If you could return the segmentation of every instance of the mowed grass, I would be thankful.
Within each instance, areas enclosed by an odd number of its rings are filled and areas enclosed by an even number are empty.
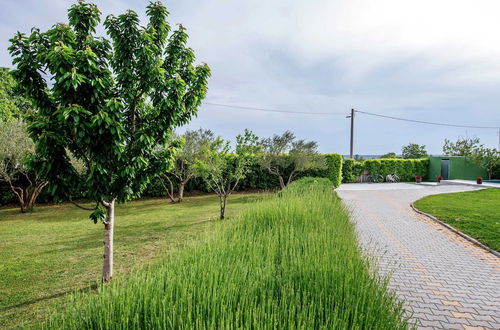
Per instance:
[[[196,243],[145,269],[136,270],[131,276],[119,278],[110,285],[102,287],[94,294],[76,293],[63,311],[58,311],[44,327],[51,329],[383,329],[404,329],[408,326],[401,306],[387,290],[386,281],[379,278],[359,250],[353,224],[327,179],[298,181],[276,196],[257,202],[238,219],[231,221],[204,242]]]
[[[439,219],[497,251],[500,251],[500,189],[483,189],[485,190],[444,194],[428,196],[421,199],[414,203],[415,207],[424,212],[431,214]]]
[[[20,214],[18,208],[0,209],[0,328],[18,327],[25,323],[35,325],[44,318],[46,307],[58,303],[67,294],[81,288],[85,289],[97,284],[101,273],[103,241],[103,224],[92,224],[88,218],[89,212],[77,208],[69,203],[49,206],[37,206],[34,213]],[[210,220],[217,218],[219,210],[218,198],[212,194],[188,198],[180,204],[173,204],[163,199],[149,199],[139,200],[117,206],[115,237],[115,278],[125,277],[133,266],[153,262],[156,257],[194,240],[213,230],[218,226],[225,226],[224,222]],[[244,209],[250,207],[255,200],[261,198],[264,194],[235,194],[230,197],[227,213],[230,219]]]

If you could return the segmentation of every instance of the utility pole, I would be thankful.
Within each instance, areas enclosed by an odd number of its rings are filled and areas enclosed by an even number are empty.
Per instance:
[[[500,129],[499,127],[498,134],[498,145],[497,152],[500,153]]]
[[[351,123],[350,138],[350,156],[351,160],[353,158],[354,144],[354,122],[355,110],[353,109],[351,109],[351,115],[346,117],[351,119]]]

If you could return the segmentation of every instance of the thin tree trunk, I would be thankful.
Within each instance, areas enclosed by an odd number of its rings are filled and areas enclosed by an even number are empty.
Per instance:
[[[227,201],[227,194],[224,194],[220,196],[220,218],[222,221],[225,217],[225,212]]]
[[[30,186],[26,188],[17,187],[10,184],[10,188],[17,198],[21,209],[21,213],[31,212],[33,209],[37,198],[42,190],[47,184],[47,182],[37,183],[34,187]]]
[[[285,187],[285,185],[283,177],[280,175],[279,177],[279,181],[281,189],[284,189]]]
[[[48,184],[47,182],[44,182],[40,183],[36,183],[34,187],[31,192],[28,193],[29,198],[27,204],[27,210],[31,212],[33,210],[36,200],[44,187]]]
[[[113,243],[114,221],[114,216],[115,198],[109,202],[105,202],[101,203],[107,208],[107,214],[104,231],[104,250],[103,259],[102,282],[110,282],[112,278],[113,274]]]
[[[171,179],[166,175],[163,176],[169,183],[169,187],[167,187],[165,183],[163,181],[162,176],[161,176],[158,177],[167,194],[167,197],[172,201],[170,202],[175,203],[174,194],[173,184]]]
[[[186,183],[186,181],[181,181],[179,185],[178,200],[178,202],[181,202],[183,200],[184,190]]]
[[[18,200],[20,208],[21,208],[21,213],[26,213],[26,208],[25,204],[24,191],[22,188],[13,186],[14,185],[10,184],[10,187],[13,193],[14,193]]]

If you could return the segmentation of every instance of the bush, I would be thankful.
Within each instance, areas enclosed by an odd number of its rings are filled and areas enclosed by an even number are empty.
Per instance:
[[[350,158],[346,158],[343,162],[342,173],[342,182],[345,183],[353,183],[357,182],[359,176],[362,174],[363,170],[363,162],[360,162]]]
[[[325,154],[326,163],[327,167],[327,172],[325,177],[329,179],[333,182],[334,187],[336,187],[340,186],[342,179],[342,156],[339,154]]]
[[[494,168],[493,172],[492,177],[494,179],[500,179],[500,165],[498,165]]]
[[[366,260],[358,247],[354,226],[341,202],[332,190],[332,184],[325,179],[309,178],[294,182],[277,197],[268,198],[259,202],[239,219],[228,223],[206,241],[195,243],[146,270],[140,269],[128,277],[120,277],[110,285],[102,286],[97,294],[74,293],[73,299],[44,326],[49,329],[164,329],[353,329],[406,329],[408,324],[403,315],[402,303],[397,302],[394,293],[388,293],[387,280],[382,280]]]

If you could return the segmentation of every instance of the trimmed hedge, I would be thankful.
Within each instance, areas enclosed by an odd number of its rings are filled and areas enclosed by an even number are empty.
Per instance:
[[[262,190],[271,190],[279,188],[279,181],[277,176],[269,173],[267,169],[261,167],[256,158],[250,168],[249,172],[244,179],[241,180],[236,189],[240,191],[257,189]],[[302,172],[298,174],[295,180],[305,177],[318,177],[327,178],[332,181],[334,187],[338,187],[342,180],[342,155],[333,153],[331,154],[324,154],[326,166],[324,169],[314,169]],[[143,196],[154,197],[160,197],[165,195],[165,191],[158,180],[155,180],[150,183]],[[185,191],[189,192],[195,190],[209,192],[208,188],[200,178],[196,178],[189,181],[188,185],[186,186]],[[177,187],[174,187],[175,192],[177,192]]]
[[[273,190],[279,188],[279,182],[278,177],[269,173],[267,169],[261,167],[256,158],[252,165],[250,166],[250,170],[246,177],[238,183],[237,190],[241,191],[248,190]],[[318,177],[327,178],[332,181],[334,187],[338,187],[342,180],[342,155],[333,153],[331,154],[324,154],[326,165],[325,169],[316,169],[302,172],[297,175],[296,180],[305,177]],[[159,180],[157,179],[151,181],[142,195],[145,197],[164,197],[166,193]],[[209,189],[201,178],[194,178],[188,182],[185,188],[185,192],[198,191],[209,192]],[[8,186],[0,184],[0,205],[17,202]],[[54,201],[44,190],[37,201],[39,203]],[[177,187],[174,183],[174,191],[177,192]]]
[[[343,182],[348,183],[357,182],[359,176],[366,171],[369,175],[377,174],[381,175],[385,178],[388,174],[394,174],[398,175],[401,181],[411,181],[417,176],[423,176],[425,179],[428,175],[429,163],[429,158],[425,158],[421,159],[371,159],[359,162],[352,159],[345,159],[343,166]]]

